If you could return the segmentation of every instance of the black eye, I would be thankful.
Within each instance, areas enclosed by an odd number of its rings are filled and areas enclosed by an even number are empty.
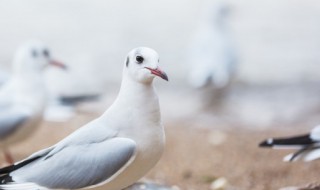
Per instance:
[[[37,50],[32,50],[32,55],[33,57],[37,57],[38,55],[39,54],[35,51]]]
[[[49,57],[50,55],[49,51],[46,49],[43,51],[43,55],[46,57]]]
[[[143,63],[144,59],[142,56],[136,56],[136,60],[139,64]]]

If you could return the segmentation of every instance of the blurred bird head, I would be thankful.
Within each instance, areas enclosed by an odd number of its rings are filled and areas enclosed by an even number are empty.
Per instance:
[[[204,22],[211,25],[213,27],[224,27],[231,12],[231,8],[229,4],[224,0],[214,0],[210,1],[206,1],[204,4],[203,9],[201,12],[202,16],[201,17],[201,22]]]
[[[165,72],[162,71],[159,66],[159,57],[158,53],[154,50],[150,48],[144,47],[140,47],[134,49],[130,51],[126,59],[125,64],[124,70],[125,74],[135,81],[143,83],[151,83],[156,76],[157,76],[167,81],[168,81],[168,78]]]
[[[58,67],[62,69],[66,69],[65,65],[53,59],[52,58],[49,50],[47,46],[41,42],[39,41],[28,41],[19,47],[15,55],[14,60],[14,68],[13,68],[15,72],[21,73],[36,74],[34,73],[42,72],[46,67],[50,65]]]

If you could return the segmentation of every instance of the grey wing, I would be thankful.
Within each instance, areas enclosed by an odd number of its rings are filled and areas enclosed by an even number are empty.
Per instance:
[[[66,147],[60,151],[48,158],[41,158],[11,173],[10,175],[15,182],[28,182],[35,183],[41,186],[54,189],[75,189],[87,187],[99,184],[110,180],[117,175],[130,164],[135,157],[136,148],[136,144],[133,140],[125,138],[112,138],[102,142],[83,145],[70,146]]]
[[[101,123],[99,119],[97,119],[92,121],[84,126],[80,128],[65,138],[55,145],[54,149],[48,154],[46,155],[46,159],[54,155],[65,148],[66,147],[71,146],[86,145],[94,143],[99,143],[115,137],[119,131],[112,129],[111,125],[108,125],[111,127],[107,127],[102,124]]]
[[[1,110],[0,113],[0,139],[3,139],[9,136],[17,130],[30,118],[30,114],[17,110],[12,111],[8,110],[9,111]]]

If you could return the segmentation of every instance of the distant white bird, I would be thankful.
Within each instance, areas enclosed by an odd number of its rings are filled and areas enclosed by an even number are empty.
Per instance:
[[[44,83],[42,75],[44,69],[49,65],[53,65],[65,68],[63,64],[53,60],[47,47],[43,43],[36,41],[29,41],[20,47],[16,52],[13,63],[13,73],[10,79],[4,84],[0,90],[0,146],[4,151],[6,161],[12,164],[13,160],[7,148],[13,143],[21,141],[30,135],[38,125],[41,120],[42,115],[46,101],[46,96]]]
[[[236,63],[237,62],[235,52],[229,31],[226,25],[226,18],[228,10],[226,3],[219,1],[211,1],[213,2],[206,6],[202,16],[200,18],[199,27],[196,28],[194,36],[190,46],[190,58],[189,56],[190,67],[189,80],[191,85],[196,88],[211,86],[216,89],[221,89],[226,87],[230,82],[234,74]]]
[[[165,80],[169,80],[167,76],[158,66],[159,60],[158,54],[150,48],[140,47],[129,52],[124,66],[121,86],[119,94],[114,103],[98,118],[87,124],[53,146],[35,153],[26,159],[13,165],[0,170],[0,189],[30,190],[39,189],[71,189],[88,188],[103,185],[105,189],[112,190],[120,190],[132,184],[146,174],[159,160],[164,148],[165,136],[160,114],[159,101],[153,85],[153,80],[157,75]]]
[[[320,158],[320,126],[316,126],[318,127],[313,128],[311,132],[307,134],[292,137],[284,138],[271,138],[264,141],[258,146],[263,147],[278,148],[299,149],[296,152],[288,155],[282,160],[287,161],[293,161],[302,160],[306,161],[306,162],[315,160]]]

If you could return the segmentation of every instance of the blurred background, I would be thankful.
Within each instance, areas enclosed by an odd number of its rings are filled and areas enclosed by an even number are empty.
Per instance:
[[[262,150],[258,148],[259,142],[269,137],[291,135],[309,131],[312,127],[320,123],[320,24],[320,2],[313,0],[274,0],[264,1],[242,0],[201,0],[197,1],[187,0],[182,1],[174,0],[151,1],[143,0],[130,1],[116,0],[105,1],[99,0],[51,0],[47,1],[37,0],[22,1],[16,0],[2,0],[0,8],[0,67],[3,78],[10,74],[14,52],[20,44],[29,39],[39,39],[47,44],[55,57],[70,67],[67,73],[56,69],[47,70],[46,77],[47,88],[53,97],[98,96],[95,100],[78,103],[67,116],[49,117],[37,133],[27,141],[12,148],[16,159],[20,159],[41,148],[51,145],[103,112],[113,101],[118,93],[125,56],[132,49],[138,46],[147,46],[155,49],[160,55],[161,70],[167,71],[170,82],[156,81],[168,142],[164,157],[148,176],[149,179],[186,190],[197,189],[214,189],[214,180],[224,178],[227,182],[226,189],[278,189],[284,186],[299,185],[317,182],[319,174],[320,164],[316,162],[308,163],[282,163],[282,157],[289,152],[281,151]]]

